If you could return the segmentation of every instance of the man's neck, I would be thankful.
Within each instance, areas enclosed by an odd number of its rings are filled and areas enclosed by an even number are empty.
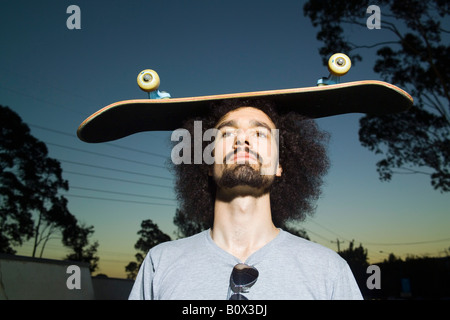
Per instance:
[[[271,218],[270,201],[269,193],[257,197],[250,195],[232,197],[234,198],[222,197],[219,193],[216,199],[215,203],[214,224],[211,233],[211,237],[216,244],[223,249],[244,262],[246,261],[248,257],[273,239],[278,235],[279,231],[274,225]]]

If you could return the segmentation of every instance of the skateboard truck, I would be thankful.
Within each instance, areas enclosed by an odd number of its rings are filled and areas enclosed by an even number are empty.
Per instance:
[[[139,73],[137,78],[137,82],[140,88],[144,91],[148,93],[148,99],[167,99],[172,96],[167,92],[158,90],[160,83],[160,79],[157,73],[153,70],[149,69],[145,69]]]
[[[346,55],[342,53],[336,53],[331,56],[328,62],[328,68],[331,74],[327,77],[323,77],[317,81],[317,86],[336,84],[340,83],[340,77],[344,75],[348,72],[351,67],[351,62],[350,58]]]

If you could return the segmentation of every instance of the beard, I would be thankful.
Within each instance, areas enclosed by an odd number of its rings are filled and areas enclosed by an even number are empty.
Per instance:
[[[229,189],[240,186],[244,186],[259,190],[263,195],[264,194],[270,191],[270,188],[274,180],[274,176],[261,174],[260,170],[253,168],[257,165],[243,164],[234,164],[232,165],[227,165],[223,171],[221,177],[215,177],[215,182],[219,188],[229,188]]]

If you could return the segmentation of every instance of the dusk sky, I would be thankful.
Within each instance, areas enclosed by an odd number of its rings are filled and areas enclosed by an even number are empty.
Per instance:
[[[75,136],[79,124],[92,113],[109,104],[126,99],[144,99],[148,96],[137,86],[136,77],[141,70],[149,68],[157,71],[161,79],[161,90],[167,91],[174,97],[182,97],[314,86],[319,78],[329,75],[317,50],[322,44],[316,40],[317,31],[303,14],[304,1],[229,0],[101,1],[18,1],[0,1],[0,104],[11,108],[30,126],[32,135],[47,144],[50,157],[60,160],[70,189],[66,194],[71,212],[80,221],[96,229],[91,241],[98,240],[99,272],[114,277],[125,277],[125,266],[134,259],[137,233],[143,220],[150,219],[174,239],[173,217],[177,206],[173,189],[173,177],[166,164],[171,158],[170,132],[149,132],[136,134],[110,143],[90,144],[81,141]],[[328,147],[331,165],[315,215],[301,224],[312,240],[337,251],[336,239],[341,242],[341,249],[347,248],[351,239],[367,248],[371,263],[379,262],[392,253],[404,259],[407,255],[444,256],[444,250],[450,248],[450,195],[433,190],[428,175],[395,175],[391,182],[380,182],[375,163],[383,158],[361,146],[358,137],[360,113],[317,119],[318,126],[332,135]],[[341,81],[382,80],[373,70],[375,50],[361,49],[363,61],[356,64]],[[390,39],[389,31],[354,27],[347,32],[352,41],[367,45]],[[66,25],[68,6],[75,4],[81,9],[81,30],[69,30]],[[67,252],[59,239],[50,241],[44,253],[45,258],[62,259]],[[31,242],[15,249],[22,255],[31,255]],[[368,15],[361,11],[361,22],[365,23]]]

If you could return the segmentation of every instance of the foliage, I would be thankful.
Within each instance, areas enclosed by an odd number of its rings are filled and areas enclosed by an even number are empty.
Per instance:
[[[86,239],[76,244],[81,239],[94,232],[92,227],[86,229],[77,226],[77,219],[69,212],[67,199],[59,194],[60,190],[67,191],[69,187],[68,182],[63,179],[61,166],[58,161],[49,157],[46,145],[31,135],[29,128],[16,113],[9,108],[0,105],[0,252],[12,254],[17,253],[12,247],[20,245],[34,237],[32,257],[36,256],[39,247],[41,258],[45,247],[50,239],[57,237],[62,239],[63,244],[73,248],[76,253],[71,259],[82,261],[86,261],[92,258],[96,248],[91,247],[85,251],[81,250],[87,243]],[[88,252],[87,257],[83,254]]]
[[[97,253],[97,249],[99,245],[97,240],[89,246],[89,238],[94,232],[94,227],[92,226],[88,227],[84,226],[80,226],[76,224],[70,224],[63,232],[63,244],[68,247],[72,248],[72,252],[67,255],[65,259],[75,261],[88,262],[90,266],[89,267],[91,273],[95,272],[98,268],[99,257],[95,255]]]
[[[68,190],[68,183],[62,177],[62,170],[58,161],[49,157],[46,145],[32,136],[28,127],[17,114],[7,107],[0,106],[0,121],[1,125],[0,148],[0,252],[16,253],[12,246],[19,245],[34,236],[33,256],[35,256],[37,248],[41,243],[42,248],[56,229],[62,229],[65,222],[73,217],[67,209],[67,200],[58,194],[58,190]]]
[[[299,228],[298,222],[297,224],[295,220],[293,221],[288,221],[284,223],[280,226],[281,229],[299,237],[303,238],[307,240],[311,240],[310,239],[306,231],[300,227]]]
[[[381,271],[381,290],[374,290],[368,293],[367,297],[379,299],[396,299],[400,298],[417,299],[447,299],[450,295],[450,261],[449,256],[443,257],[428,257],[410,256],[403,260],[397,257],[393,254],[389,254],[389,258],[378,264]]]
[[[207,224],[189,219],[186,216],[180,209],[176,209],[176,210],[173,222],[178,229],[177,230],[177,237],[180,238],[188,237],[198,233],[209,228]]]
[[[346,261],[350,268],[353,274],[361,292],[364,296],[367,294],[368,290],[366,283],[367,277],[366,271],[368,266],[368,251],[361,244],[357,247],[354,246],[354,240],[349,243],[349,248],[338,252],[339,255]]]
[[[127,273],[127,279],[135,279],[139,270],[140,266],[144,260],[145,256],[151,248],[161,243],[171,240],[170,236],[162,232],[157,225],[152,220],[148,219],[141,222],[141,229],[137,233],[140,237],[134,247],[139,252],[135,255],[137,262],[131,262],[124,268]]]
[[[379,30],[368,30],[366,23],[367,15],[366,10],[372,3],[364,0],[350,1],[331,1],[309,0],[304,7],[304,14],[309,17],[315,27],[321,27],[316,38],[325,44],[319,50],[325,64],[329,56],[336,52],[343,52],[349,55],[354,64],[363,59],[359,53],[364,49],[373,50],[378,47],[374,70],[386,81],[398,85],[412,94],[416,102],[412,109],[404,113],[381,116],[367,115],[361,119],[359,137],[363,146],[378,154],[384,154],[385,158],[376,163],[381,180],[389,181],[394,174],[424,174],[429,176],[433,188],[442,192],[450,192],[450,97],[449,92],[450,62],[449,30],[443,28],[450,11],[450,2],[441,0],[426,1],[412,0],[383,0],[376,2],[381,10],[381,30],[389,32],[389,37],[378,43],[367,45],[354,44],[351,33],[344,30],[359,30],[365,32],[365,39],[372,39]]]
[[[368,266],[368,253],[366,248],[365,250],[361,243],[358,248],[354,246],[354,241],[350,241],[348,249],[347,249],[338,252],[341,257],[345,259],[350,266],[356,265],[360,265],[366,267]]]

